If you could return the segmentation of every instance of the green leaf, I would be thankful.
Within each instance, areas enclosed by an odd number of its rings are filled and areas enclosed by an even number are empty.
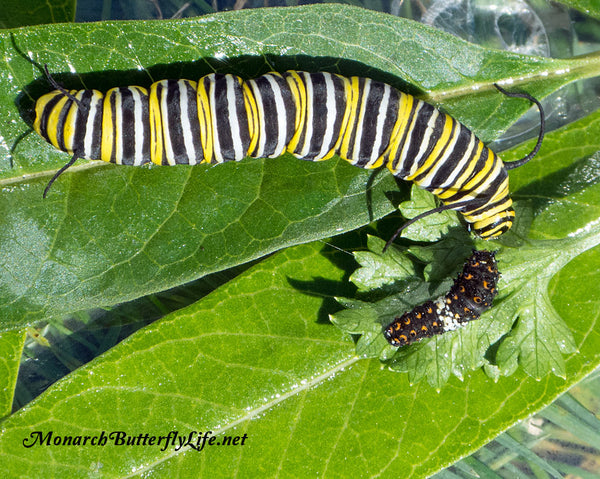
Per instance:
[[[0,418],[3,418],[11,413],[12,409],[16,382],[25,339],[25,333],[21,331],[0,332],[0,380],[2,381],[3,387],[0,393]]]
[[[545,59],[483,49],[414,22],[342,5],[321,5],[301,8],[230,12],[196,19],[159,22],[114,22],[43,26],[0,32],[0,45],[5,61],[0,68],[0,113],[5,120],[0,127],[4,147],[0,148],[1,211],[0,250],[5,253],[0,260],[0,321],[3,328],[19,328],[42,318],[58,317],[82,309],[112,305],[187,282],[203,275],[249,261],[282,248],[351,230],[393,211],[387,193],[397,190],[388,172],[375,176],[334,160],[314,165],[286,157],[274,160],[251,160],[215,167],[131,168],[82,162],[60,178],[44,202],[40,194],[51,177],[68,159],[28,131],[26,118],[36,98],[50,89],[40,70],[32,68],[29,57],[40,65],[47,63],[57,80],[70,88],[107,88],[128,83],[146,85],[162,77],[197,77],[215,71],[238,73],[248,78],[272,69],[325,70],[380,79],[438,104],[473,128],[484,139],[494,138],[529,107],[528,102],[505,98],[491,86],[494,81],[511,80],[514,88],[525,88],[539,98],[574,80],[598,74],[600,64],[594,56],[563,60]]]
[[[600,278],[600,249],[594,248],[562,270],[551,295],[559,305],[572,296],[575,278],[582,265],[593,264],[587,288],[578,288],[578,308],[558,310],[573,329],[581,352],[566,357],[567,379],[550,375],[536,380],[518,371],[510,378],[489,379],[482,371],[465,372],[462,382],[450,375],[447,386],[438,391],[424,384],[410,385],[406,375],[382,370],[379,360],[357,359],[351,339],[328,323],[322,312],[333,310],[328,295],[348,295],[344,279],[353,262],[352,257],[317,243],[288,249],[260,263],[194,305],[174,313],[141,330],[100,357],[63,378],[26,407],[4,420],[0,446],[7,474],[35,475],[41,462],[48,476],[77,477],[90,472],[110,476],[136,475],[165,477],[197,471],[204,476],[217,470],[224,475],[323,476],[333,469],[340,476],[396,475],[401,470],[403,477],[427,477],[475,450],[516,422],[547,404],[600,364],[596,283]],[[51,431],[56,435],[91,435],[120,430],[134,434],[165,435],[174,429],[185,435],[192,431],[213,431],[220,441],[224,435],[248,436],[245,446],[207,446],[201,454],[188,448],[161,450],[157,447],[82,446],[75,448],[51,446],[24,448],[22,442],[34,431]],[[317,452],[307,455],[307,443]],[[398,450],[410,450],[410,454],[399,454]]]
[[[509,290],[514,291],[510,300],[502,303],[493,313],[494,317],[518,318],[517,324],[507,337],[501,343],[497,353],[496,360],[500,370],[512,371],[518,362],[527,373],[538,379],[550,372],[562,377],[566,374],[563,354],[575,352],[577,348],[569,328],[556,312],[550,301],[548,294],[549,283],[552,277],[571,257],[567,254],[557,254],[555,245],[554,247],[541,249],[547,254],[536,251],[530,255],[539,258],[539,264],[530,261],[529,268],[538,274],[534,275],[521,273],[509,285]],[[506,269],[508,277],[514,276],[508,264]],[[525,284],[522,279],[528,280]],[[510,263],[509,259],[504,263]]]
[[[0,12],[0,28],[13,28],[23,26],[50,23],[70,22],[74,21],[76,6],[76,0],[47,0],[43,2],[36,0],[22,0],[18,2],[14,1],[5,1]]]
[[[559,3],[564,5],[578,10],[597,19],[600,19],[600,7],[596,0],[560,0]]]
[[[401,254],[397,248],[390,248],[385,254],[382,251],[386,243],[378,238],[369,235],[368,244],[370,251],[358,251],[354,252],[354,256],[360,267],[350,276],[350,280],[356,285],[359,291],[366,291],[383,287],[393,282],[416,276],[414,265],[406,256]]]
[[[453,227],[465,228],[460,223],[455,212],[447,210],[440,213],[433,214],[422,219],[408,226],[402,231],[401,237],[415,241],[424,241],[431,242],[439,240],[443,236],[448,233],[449,229]],[[413,185],[411,189],[411,200],[400,204],[399,208],[403,216],[409,220],[421,214],[427,213],[439,206],[435,197],[424,190]]]

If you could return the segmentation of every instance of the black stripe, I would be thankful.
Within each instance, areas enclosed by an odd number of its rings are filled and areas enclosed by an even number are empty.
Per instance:
[[[140,92],[141,102],[141,113],[142,131],[138,131],[137,134],[141,134],[143,136],[142,157],[142,164],[149,163],[151,162],[151,150],[150,145],[151,141],[150,134],[150,125],[149,102],[149,95],[146,90],[146,93]]]
[[[413,181],[418,184],[428,175],[433,171],[439,170],[448,161],[440,163],[440,159],[445,153],[449,147],[456,127],[456,122],[453,122],[450,118],[451,124],[451,130],[450,135],[429,167],[420,174],[413,178]],[[435,125],[436,132],[431,135],[431,140],[428,148],[421,160],[419,166],[420,167],[429,157],[439,141],[445,126],[447,116],[440,114],[436,120]],[[430,183],[429,189],[433,188],[433,183]],[[436,176],[435,174],[433,180]]]
[[[470,174],[468,178],[462,181],[460,185],[457,182],[465,172],[470,169],[472,166],[478,151],[478,145],[479,141],[472,132],[459,123],[461,129],[460,136],[465,135],[465,142],[460,143],[465,145],[465,149],[460,151],[458,147],[454,148],[446,163],[450,167],[455,167],[468,149],[468,146],[472,137],[474,142],[473,147],[469,154],[468,160],[464,162],[462,167],[456,176],[453,183],[445,189],[452,188],[459,188],[459,189],[473,177],[473,173]],[[450,175],[449,172],[446,177]]]
[[[105,99],[105,95],[102,95],[97,104],[96,113],[93,118],[92,131],[92,135],[91,150],[85,153],[91,158],[98,159],[102,158],[101,157],[102,126],[103,114],[103,107]],[[91,101],[92,95],[90,98],[90,109],[91,107]],[[85,117],[89,116],[89,112]]]
[[[176,164],[189,164],[189,159],[185,147],[183,135],[183,127],[181,121],[181,115],[182,115],[180,103],[181,94],[177,80],[168,80],[165,91],[163,93],[166,97],[167,112],[162,112],[163,116],[167,115],[168,119],[168,135]]]
[[[70,109],[73,104],[73,100],[67,99],[66,103],[64,104],[59,113],[57,121],[57,133],[56,137],[57,139],[58,149],[62,151],[66,151],[65,143],[64,132],[66,121],[67,116]]]
[[[332,75],[332,79],[334,87],[335,104],[336,112],[333,128],[334,133],[328,148],[330,150],[332,149],[338,140],[341,133],[342,124],[348,100],[346,92],[344,80],[336,75]]]
[[[260,77],[255,80],[256,85],[260,93],[264,113],[262,119],[265,124],[264,130],[259,133],[265,137],[264,150],[264,156],[271,156],[276,152],[276,148],[279,141],[279,126],[282,122],[286,122],[286,129],[284,141],[286,146],[289,142],[294,134],[295,111],[295,106],[290,88],[285,80],[277,76],[269,75],[279,86],[283,100],[285,118],[281,118],[277,113],[275,92],[266,76]],[[255,152],[259,149],[258,143]]]
[[[398,110],[400,101],[400,93],[395,89],[390,87],[390,93],[388,107],[383,126],[382,139],[379,151],[378,152],[378,157],[382,155],[384,151],[388,148],[391,140],[391,136],[394,124],[396,123],[399,112]]]
[[[84,141],[85,139],[87,119],[89,115],[90,104],[90,100],[92,96],[92,90],[83,90],[80,101],[80,105],[77,110],[75,121],[75,125],[73,139],[73,149],[76,155],[84,157],[86,155]]]
[[[45,106],[42,111],[40,117],[40,135],[48,141],[50,141],[48,133],[48,120],[50,115],[56,106],[57,103],[62,99],[64,95],[57,95],[49,101]]]
[[[456,188],[458,189],[457,193],[444,200],[445,203],[460,201],[465,196],[476,190],[480,185],[488,181],[489,181],[489,174],[484,176],[481,180],[472,187],[466,189],[463,187],[483,169],[488,157],[489,150],[484,147],[476,161],[475,167],[469,176],[459,184],[455,182],[452,188]],[[471,157],[468,163],[472,165],[473,157]],[[478,207],[479,203],[475,202],[473,207]],[[478,150],[475,146],[474,151]],[[493,170],[489,171],[493,173]]]
[[[247,156],[250,143],[250,137],[248,115],[244,99],[243,85],[239,82],[237,77],[234,77],[234,81],[235,103],[237,114],[240,135],[242,155],[240,158],[234,157],[238,161]]]
[[[120,128],[122,139],[122,155],[121,162],[125,165],[133,165],[135,152],[135,140],[136,136],[134,110],[134,103],[133,96],[129,88],[122,87],[118,90],[121,95],[121,116],[122,116]]]
[[[216,131],[214,132],[218,137],[222,157],[226,161],[235,160],[234,155],[232,135],[230,124],[229,113],[228,90],[225,75],[221,74],[214,74],[214,92],[215,104],[212,113],[216,121]]]
[[[475,229],[476,233],[481,236],[485,236],[485,234],[495,229],[500,225],[502,225],[499,231],[499,234],[503,234],[509,230],[515,216],[510,216],[506,217],[502,215],[495,215],[496,220],[490,224],[482,228]],[[502,213],[514,212],[514,208],[509,208]]]
[[[116,121],[117,121],[116,114],[117,111],[115,95],[119,93],[113,93],[111,96],[110,105],[112,121],[112,127],[113,131],[112,138],[112,148],[110,160],[111,163],[116,163],[116,145],[119,139],[117,138],[116,129],[117,128]]]
[[[361,106],[363,102],[365,83],[365,78],[359,78],[357,92],[358,90],[358,99],[352,102],[354,107],[356,108],[356,115],[353,123],[348,125],[346,130],[350,129],[351,133],[349,140],[348,147],[348,151],[347,155],[349,159],[353,159],[357,156],[354,151],[355,144],[357,135],[362,134],[358,129],[360,118],[360,114]]]
[[[204,151],[202,146],[200,128],[200,124],[198,115],[197,91],[187,80],[185,83],[185,87],[187,91],[188,103],[188,118],[191,129],[191,134],[196,155],[195,160],[200,163],[204,158]]]
[[[366,99],[366,106],[362,126],[362,130],[357,133],[361,135],[361,140],[360,149],[358,153],[358,161],[357,166],[363,166],[369,161],[372,154],[376,137],[378,133],[377,128],[377,120],[381,104],[384,94],[384,84],[377,82],[371,82],[370,90]]]
[[[274,76],[281,89],[286,113],[287,130],[286,131],[286,139],[285,144],[288,145],[295,133],[295,125],[297,109],[292,91],[285,77]]]
[[[453,171],[458,167],[458,163],[465,154],[473,134],[465,127],[453,119],[451,119],[453,123],[453,135],[456,128],[459,128],[458,137],[452,150],[445,161],[438,165],[437,172],[430,183],[431,185],[429,189],[436,189],[446,182],[448,178],[452,175]],[[463,165],[463,168],[457,177],[457,179],[465,168]],[[475,152],[477,145],[474,146]],[[471,157],[474,155],[471,152]]]
[[[308,153],[304,155],[306,160],[313,160],[321,151],[323,144],[328,121],[328,114],[330,114],[327,109],[327,87],[324,75],[322,73],[310,74],[313,87],[313,94],[312,103],[307,105],[308,109],[312,109],[312,135],[310,139]]]
[[[399,143],[398,147],[396,151],[397,153],[395,158],[388,158],[392,165],[392,170],[396,177],[403,178],[408,175],[411,167],[411,161],[409,156],[406,157],[402,170],[397,171],[400,162],[402,158],[402,152],[406,143],[407,139],[411,136],[413,128],[411,126],[414,118],[417,113],[417,110],[421,104],[426,105],[418,99],[413,99],[411,110],[405,123],[406,126],[402,133],[402,138]]]
[[[428,124],[435,111],[434,107],[424,102],[423,105],[418,114],[414,127],[411,132],[411,140],[407,154],[408,158],[412,159],[412,166],[414,166],[414,162],[420,150],[426,134],[428,130]],[[427,156],[427,151],[431,152],[431,141],[427,146],[425,154],[418,160],[418,167],[422,166]],[[439,132],[436,133],[434,129],[434,133],[430,136],[439,135]]]

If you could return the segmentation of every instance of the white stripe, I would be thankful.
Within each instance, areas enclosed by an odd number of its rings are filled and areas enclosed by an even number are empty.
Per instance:
[[[95,117],[98,113],[97,109],[99,104],[102,99],[103,101],[103,95],[98,92],[94,90],[91,98],[90,103],[86,125],[86,132],[84,140],[84,159],[91,159],[93,138],[95,132],[93,131],[94,127],[94,121]]]
[[[445,151],[443,155],[437,162],[438,165],[444,165],[450,155],[451,155],[459,136],[460,130],[460,126],[457,122],[453,137],[449,141],[449,143],[446,147]],[[431,186],[431,182],[435,177],[437,172],[435,167],[434,171],[430,171],[419,183],[420,188],[425,188]],[[460,165],[453,165],[453,170],[452,174],[456,175],[455,169]],[[446,121],[452,121],[451,119]]]
[[[379,157],[379,151],[381,147],[384,132],[383,130],[389,104],[389,99],[391,90],[390,86],[386,84],[384,87],[384,94],[380,104],[376,125],[376,137],[372,148],[370,160],[365,166],[365,168],[369,168]]]
[[[214,157],[214,161],[217,163],[222,163],[223,160],[217,127],[216,111],[215,90],[215,81],[214,74],[211,74],[206,77],[209,81],[209,101],[210,105],[212,128],[213,137]]]
[[[423,105],[423,102],[419,100],[414,100],[418,102],[418,103],[413,116],[412,124],[407,126],[408,131],[403,132],[407,138],[402,149],[402,150],[396,171],[404,171],[406,164],[407,160],[407,155],[412,139],[412,131],[417,119],[421,109]]]
[[[196,157],[196,152],[193,141],[191,125],[189,119],[189,103],[187,87],[187,82],[184,80],[179,80],[177,84],[180,92],[180,115],[184,144],[187,156],[188,164],[193,165],[197,164]]]
[[[115,119],[114,117],[115,133],[119,135],[115,140],[115,164],[119,165],[123,164],[123,150],[124,132],[124,128],[122,112],[123,105],[122,104],[122,94],[120,90],[115,90]]]
[[[72,133],[68,139],[63,133],[65,148],[65,150],[72,153],[74,149],[75,139],[78,135],[78,130],[76,126],[80,108],[79,103],[72,102],[65,119],[65,130],[69,127]],[[81,101],[85,90],[80,90],[75,94],[75,98]],[[69,121],[67,126],[67,119],[71,117],[71,121]],[[74,113],[71,116],[71,110],[74,109]]]
[[[256,151],[251,155],[255,158],[260,158],[264,157],[264,149],[266,141],[266,134],[265,115],[263,102],[261,93],[260,89],[257,84],[253,79],[248,82],[253,92],[256,102],[258,111],[257,112],[259,124],[258,141]],[[269,76],[265,75],[267,77]]]
[[[473,190],[459,200],[460,202],[477,198],[477,197],[481,198],[482,193],[486,191],[489,187],[489,184],[493,183],[502,172],[502,167],[496,167],[490,171],[483,182],[477,185],[476,189]],[[482,212],[477,215],[468,215],[475,220],[479,220],[489,216],[489,212]]]
[[[278,139],[274,154],[273,152],[269,157],[277,157],[282,155],[285,151],[286,147],[287,119],[286,108],[282,92],[280,86],[273,77],[273,75],[265,75],[270,84],[274,94],[276,109],[276,117],[278,121]]]
[[[419,162],[424,155],[429,146],[431,136],[435,130],[435,123],[439,115],[439,111],[436,109],[434,109],[430,118],[427,124],[426,130],[423,138],[422,138],[419,150],[415,158],[412,160],[413,162],[408,176],[413,175],[419,166]]]
[[[167,98],[168,84],[166,80],[164,80],[159,83],[162,87],[160,102],[160,112],[162,124],[163,140],[167,162],[171,166],[175,165],[174,154],[169,127],[169,119]]]
[[[143,154],[144,134],[144,127],[142,117],[142,100],[140,91],[136,87],[131,87],[130,90],[131,91],[134,104],[134,161],[133,165],[138,166],[143,164],[144,159],[142,155]]]
[[[330,144],[332,140],[334,132],[334,126],[336,118],[336,113],[335,90],[331,74],[327,73],[323,73],[326,85],[326,127],[320,153],[314,158],[317,160],[325,157],[330,150]]]
[[[229,74],[226,76],[227,86],[227,94],[229,117],[229,122],[231,130],[235,159],[233,160],[237,161],[242,160],[245,156],[245,152],[243,151],[243,147],[236,106],[235,89],[235,81],[234,76]]]
[[[476,146],[475,137],[472,133],[471,138],[467,149],[465,153],[461,159],[455,164],[452,172],[450,176],[446,180],[439,188],[447,188],[454,183],[456,179],[470,159],[471,153]]]
[[[355,142],[353,148],[353,156],[351,164],[357,163],[360,159],[360,151],[362,139],[362,133],[363,129],[366,106],[369,93],[370,93],[371,81],[370,79],[365,79],[363,91],[363,95],[359,115],[359,123],[356,128]]]

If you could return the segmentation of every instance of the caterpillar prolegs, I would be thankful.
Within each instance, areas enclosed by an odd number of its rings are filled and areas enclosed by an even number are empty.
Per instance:
[[[443,205],[411,220],[398,230],[388,245],[404,227],[426,215],[448,209],[458,210],[475,234],[485,239],[497,237],[510,229],[515,215],[509,193],[508,169],[520,166],[530,160],[538,151],[544,134],[544,114],[539,102],[527,94],[510,93],[497,86],[505,95],[525,98],[537,104],[540,110],[541,127],[537,145],[531,153],[521,160],[505,163],[462,124],[430,105],[383,83],[366,78],[341,76],[336,74],[290,71],[283,73],[270,73],[247,81],[230,74],[210,74],[197,80],[165,80],[154,83],[147,89],[136,86],[113,88],[104,94],[96,90],[67,91],[48,76],[56,89],[36,100],[34,130],[55,147],[72,155],[72,160],[56,173],[45,190],[44,197],[55,179],[79,158],[129,165],[140,165],[151,162],[161,165],[216,163],[241,160],[246,157],[276,157],[288,152],[301,159],[319,161],[336,155],[361,168],[387,167],[395,177],[413,182],[440,198]]]

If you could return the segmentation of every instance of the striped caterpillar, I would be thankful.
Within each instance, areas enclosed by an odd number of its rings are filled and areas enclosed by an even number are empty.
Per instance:
[[[510,196],[507,170],[523,165],[538,152],[544,135],[544,114],[539,102],[527,94],[507,92],[496,85],[507,96],[527,98],[540,108],[541,126],[538,141],[533,151],[521,160],[505,163],[462,124],[430,105],[383,83],[366,78],[344,77],[336,74],[290,71],[283,73],[270,73],[247,81],[230,74],[209,74],[197,80],[166,80],[155,82],[147,89],[136,86],[113,88],[104,94],[94,90],[67,91],[47,75],[55,90],[37,99],[34,130],[55,147],[72,155],[71,160],[56,173],[44,191],[44,198],[55,179],[79,158],[136,166],[151,162],[161,165],[216,163],[246,158],[277,157],[288,152],[301,159],[319,161],[336,155],[356,166],[369,169],[386,166],[396,178],[411,181],[440,198],[443,205],[416,217],[404,224],[388,242],[386,249],[403,228],[427,215],[449,209],[460,211],[472,231],[483,239],[497,238],[511,227],[515,215]]]

